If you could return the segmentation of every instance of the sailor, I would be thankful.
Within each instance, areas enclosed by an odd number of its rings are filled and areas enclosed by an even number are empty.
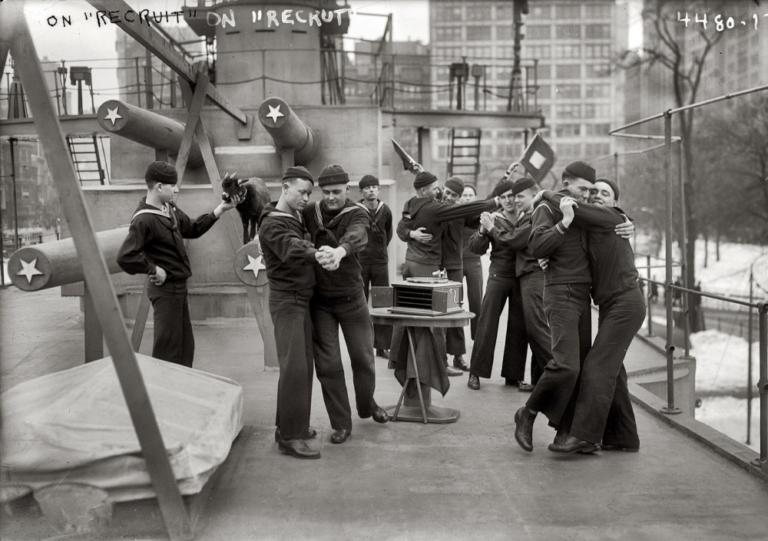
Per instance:
[[[328,246],[331,257],[329,264],[315,270],[316,283],[310,305],[313,328],[313,345],[316,373],[322,387],[325,404],[334,431],[330,442],[339,444],[346,441],[352,430],[351,412],[342,362],[339,338],[339,327],[343,333],[352,366],[357,413],[361,419],[370,418],[379,423],[386,423],[390,417],[374,400],[375,374],[372,322],[363,290],[361,270],[357,254],[366,247],[369,218],[365,211],[347,197],[349,176],[340,165],[327,165],[318,176],[318,183],[322,191],[322,201],[308,205],[303,212],[307,227],[315,247]]]
[[[466,221],[463,217],[445,223],[442,238],[442,258],[441,267],[446,270],[447,278],[453,282],[463,283],[463,232]],[[453,355],[453,368],[468,372],[469,368],[462,356],[466,353],[466,347],[463,327],[451,327],[446,329],[446,350],[448,355]],[[458,204],[464,190],[464,181],[460,178],[455,176],[446,180],[443,188],[442,203],[446,205]],[[477,219],[472,218],[476,225]]]
[[[433,277],[439,271],[442,260],[442,237],[445,223],[455,219],[476,218],[483,212],[495,209],[499,202],[498,197],[485,201],[480,201],[458,205],[447,205],[436,200],[440,189],[437,177],[428,171],[421,171],[415,177],[414,184],[417,194],[405,203],[401,219],[397,228],[398,237],[408,244],[402,274],[404,279],[411,277]],[[392,349],[396,351],[400,346],[404,333],[402,327],[397,327],[393,330]],[[446,373],[451,376],[457,376],[463,373],[460,369],[447,366],[447,357],[445,349],[438,354],[444,359]],[[445,333],[443,328],[435,328],[434,332],[439,346],[445,347]],[[396,360],[391,359],[390,367],[394,367]]]
[[[636,451],[640,449],[637,428],[627,386],[627,376],[623,361],[630,344],[644,321],[646,307],[644,297],[638,286],[638,273],[634,260],[634,254],[629,240],[614,234],[614,227],[625,222],[625,217],[618,207],[619,188],[614,180],[601,178],[596,181],[590,193],[589,204],[579,203],[573,207],[575,223],[587,231],[589,259],[592,277],[592,299],[599,309],[598,331],[581,369],[579,385],[568,436],[565,440],[549,446],[550,451],[568,453],[593,451],[599,446],[606,450]],[[562,197],[550,194],[543,196],[557,205]]]
[[[577,224],[573,223],[573,207],[580,202],[586,202],[595,179],[595,169],[586,162],[576,161],[567,165],[562,175],[564,189],[557,193],[562,196],[558,204],[546,199],[534,210],[529,245],[533,258],[548,258],[544,292],[544,305],[552,336],[552,358],[525,405],[515,413],[515,439],[525,451],[532,451],[532,430],[536,415],[540,410],[548,417],[550,425],[558,429],[554,444],[559,445],[568,437],[570,413],[566,412],[575,406],[576,389],[581,363],[586,359],[591,343],[590,285],[592,280],[587,255],[587,233]],[[615,232],[621,234],[623,219]]]
[[[309,311],[309,303],[315,283],[314,267],[319,263],[330,264],[330,257],[326,250],[317,250],[309,239],[302,214],[314,186],[314,177],[304,167],[288,167],[282,178],[282,190],[279,200],[266,206],[260,219],[258,233],[270,288],[269,309],[273,321],[280,374],[278,382],[276,425],[275,438],[281,451],[297,458],[306,459],[320,458],[320,452],[309,447],[305,440],[315,437],[317,433],[309,425],[313,373],[312,326]]]
[[[358,185],[362,198],[357,204],[370,216],[370,222],[365,249],[357,255],[361,268],[364,294],[368,301],[370,286],[382,286],[386,287],[390,285],[388,270],[388,254],[387,249],[393,235],[392,214],[391,209],[383,202],[378,199],[380,188],[379,179],[372,175],[366,175],[361,178]],[[388,359],[391,339],[391,326],[383,325],[374,325],[374,347],[377,356]]]
[[[192,274],[189,260],[183,240],[198,238],[210,229],[223,213],[235,207],[241,201],[237,197],[222,202],[211,212],[202,215],[193,221],[172,201],[179,191],[177,184],[178,176],[175,167],[163,161],[155,161],[148,166],[145,173],[147,193],[134,214],[126,238],[118,252],[117,263],[128,274],[149,274],[148,294],[153,307],[154,333],[152,357],[189,367],[193,364],[195,345],[188,304],[187,280]]]
[[[475,390],[480,390],[480,377],[490,378],[492,370],[500,317],[505,306],[509,302],[505,347],[501,371],[506,384],[526,391],[524,377],[528,344],[526,332],[520,283],[515,273],[516,252],[523,246],[511,247],[505,238],[514,234],[517,215],[515,204],[515,183],[511,180],[502,180],[493,190],[501,201],[502,212],[484,213],[480,216],[480,229],[470,240],[470,248],[474,253],[483,254],[492,246],[488,281],[478,320],[478,334],[472,350],[468,388]]]
[[[479,223],[465,223],[462,232],[462,272],[466,285],[467,296],[469,311],[476,315],[471,319],[470,324],[471,337],[474,342],[476,337],[478,314],[479,316],[483,293],[483,269],[480,255],[473,253],[469,247],[469,240],[479,227]],[[474,202],[477,198],[477,192],[474,185],[466,183],[459,203]]]

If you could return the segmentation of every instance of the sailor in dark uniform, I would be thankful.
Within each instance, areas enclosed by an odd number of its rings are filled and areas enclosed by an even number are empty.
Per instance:
[[[387,249],[393,235],[392,214],[391,209],[383,202],[378,199],[380,187],[379,179],[372,175],[364,175],[359,183],[359,189],[363,198],[357,203],[370,217],[370,221],[367,238],[367,243],[363,251],[358,254],[358,259],[361,269],[364,293],[368,301],[370,286],[382,286],[386,287],[390,285],[388,270],[388,254]],[[392,327],[387,325],[374,325],[374,346],[376,355],[388,359]]]
[[[313,176],[304,167],[289,167],[283,176],[282,191],[279,201],[266,206],[260,219],[258,232],[270,289],[269,309],[274,325],[276,346],[280,371],[277,396],[277,428],[275,436],[281,451],[297,458],[307,459],[320,458],[320,452],[309,447],[305,440],[316,437],[316,431],[309,427],[313,372],[312,326],[309,311],[309,303],[315,283],[314,267],[318,264],[330,264],[330,257],[326,251],[316,249],[309,239],[302,214],[309,200],[314,184]]]
[[[325,167],[317,179],[323,193],[323,200],[308,205],[304,211],[304,218],[315,247],[326,246],[331,256],[331,263],[315,270],[316,283],[310,305],[313,328],[313,347],[317,377],[321,384],[325,403],[334,433],[331,437],[331,443],[344,443],[351,433],[352,427],[351,412],[340,351],[339,327],[343,333],[352,366],[357,412],[360,418],[370,418],[379,423],[386,423],[389,419],[387,412],[374,401],[375,375],[372,322],[364,294],[360,265],[356,255],[366,247],[369,219],[364,210],[347,198],[349,176],[340,165],[330,165]]]
[[[212,227],[223,213],[235,207],[241,200],[237,197],[220,203],[213,211],[200,216],[194,222],[172,202],[179,190],[177,184],[178,178],[176,168],[166,162],[156,161],[149,165],[145,173],[148,194],[138,207],[132,218],[127,237],[118,251],[117,263],[128,274],[148,274],[150,278],[148,293],[153,306],[154,322],[154,340],[152,354],[155,358],[190,367],[193,363],[195,343],[190,318],[187,290],[187,280],[192,274],[183,239],[192,239],[200,237]]]

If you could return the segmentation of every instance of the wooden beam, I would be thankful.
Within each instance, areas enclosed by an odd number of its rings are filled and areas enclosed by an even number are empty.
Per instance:
[[[13,20],[11,52],[25,89],[49,169],[56,172],[54,178],[62,208],[78,252],[84,263],[85,281],[96,302],[95,306],[138,439],[166,527],[172,540],[190,540],[192,536],[189,518],[166,453],[165,447],[138,363],[131,344],[104,258],[100,250],[81,188],[55,112],[52,106],[47,86],[29,30],[23,15],[23,2],[7,2],[0,9],[0,20]]]
[[[149,51],[156,56],[180,77],[192,85],[196,84],[198,70],[192,65],[156,30],[152,28],[147,24],[141,24],[138,20],[132,23],[124,21],[124,15],[119,22],[115,24],[140,43]],[[240,109],[233,104],[211,84],[206,90],[207,97],[228,114],[243,125],[247,124],[247,117]],[[136,13],[124,0],[86,0],[93,6],[99,10],[105,11],[117,11],[123,15],[129,11]]]
[[[206,90],[209,85],[209,79],[207,74],[200,74],[192,99],[188,106],[189,112],[186,121],[184,133],[178,154],[176,160],[176,167],[178,175],[178,184],[181,185],[194,139],[196,127],[200,121],[200,116],[205,100],[206,94]],[[189,88],[186,82],[182,82],[180,86]]]

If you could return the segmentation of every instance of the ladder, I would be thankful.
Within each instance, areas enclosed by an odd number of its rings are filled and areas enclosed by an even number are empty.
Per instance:
[[[97,182],[101,185],[105,185],[105,173],[102,167],[101,158],[96,135],[88,136],[68,135],[66,138],[73,164],[82,186],[86,182]]]
[[[450,146],[448,156],[448,177],[455,176],[461,177],[466,181],[471,180],[476,184],[480,169],[480,155],[481,129],[477,128],[469,129],[462,129],[452,128],[450,132]]]

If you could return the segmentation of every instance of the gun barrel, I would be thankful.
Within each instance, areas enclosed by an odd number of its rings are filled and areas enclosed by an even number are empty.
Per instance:
[[[24,247],[13,253],[8,263],[8,273],[14,286],[24,291],[35,291],[84,281],[83,263],[77,252],[73,239],[69,238],[57,241]],[[111,275],[122,271],[116,261],[119,250],[128,233],[128,226],[103,231],[96,234],[99,246]]]
[[[312,130],[303,122],[283,99],[276,97],[271,97],[262,102],[258,111],[258,116],[262,125],[270,135],[278,148],[294,148],[294,160],[297,165],[305,165],[311,160],[316,151],[315,138]]]
[[[177,155],[179,151],[183,137],[185,128],[184,124],[137,106],[129,105],[117,100],[109,100],[101,105],[97,112],[97,119],[101,127],[107,131],[116,134],[154,149],[163,150],[168,150],[171,155]],[[196,168],[204,164],[197,140],[193,140],[188,162],[189,167]]]

